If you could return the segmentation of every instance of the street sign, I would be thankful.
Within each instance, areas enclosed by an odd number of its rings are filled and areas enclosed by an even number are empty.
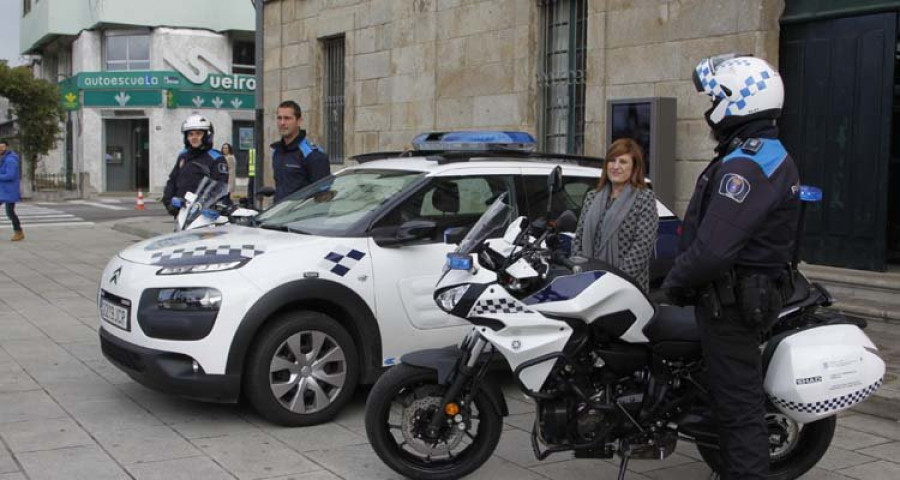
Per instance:
[[[189,90],[176,90],[167,93],[167,107],[173,108],[213,109],[232,110],[255,109],[255,98],[253,94],[246,94],[222,93],[205,91]]]
[[[153,107],[162,105],[162,95],[160,90],[111,90],[105,91],[85,90],[83,96],[83,105],[86,107],[115,107],[119,108],[142,107]]]
[[[210,74],[200,83],[193,83],[180,73],[175,71],[105,71],[101,72],[81,72],[74,76],[78,90],[101,90],[116,89],[143,90],[176,89],[189,88],[208,91],[244,92],[253,92],[256,87],[256,78],[252,75],[230,74]]]
[[[61,100],[61,105],[64,110],[78,110],[80,107],[79,98],[79,94],[76,86],[71,83],[60,84]]]

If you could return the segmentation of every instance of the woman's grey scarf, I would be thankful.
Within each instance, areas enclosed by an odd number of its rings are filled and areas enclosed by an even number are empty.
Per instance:
[[[596,194],[584,221],[582,248],[582,255],[591,258],[595,258],[609,263],[616,266],[620,265],[621,255],[619,248],[617,232],[633,206],[637,196],[637,191],[628,183],[607,210],[607,204],[611,191],[611,185],[607,184],[603,189]],[[597,243],[597,235],[601,235],[600,240]]]

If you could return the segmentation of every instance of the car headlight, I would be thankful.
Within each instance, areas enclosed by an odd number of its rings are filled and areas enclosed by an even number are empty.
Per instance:
[[[222,301],[222,296],[220,291],[214,288],[194,287],[188,288],[179,288],[159,289],[157,295],[157,306],[159,310],[180,311],[218,311]]]
[[[248,262],[248,258],[240,260],[216,263],[210,263],[186,265],[175,265],[165,266],[156,272],[157,275],[176,275],[198,273],[209,273],[230,270],[239,268]]]
[[[463,297],[470,285],[461,285],[446,290],[437,295],[436,302],[441,309],[447,312],[452,311]]]

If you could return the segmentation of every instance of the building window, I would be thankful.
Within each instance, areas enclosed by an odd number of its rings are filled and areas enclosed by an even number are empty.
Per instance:
[[[27,15],[31,10],[32,4],[32,0],[23,0],[23,16]]]
[[[587,0],[539,0],[541,11],[541,68],[538,78],[542,106],[539,130],[542,149],[555,153],[583,154],[584,150],[584,129],[585,93]]]
[[[324,105],[326,150],[332,163],[344,163],[343,147],[344,137],[344,108],[345,104],[344,85],[345,38],[341,36],[324,40],[324,64],[325,68],[324,81]]]
[[[107,34],[105,41],[105,62],[106,70],[111,71],[134,70],[150,70],[150,38],[148,34]]]
[[[255,42],[251,41],[234,41],[233,46],[232,72],[235,74],[243,74],[254,75],[256,71]]]

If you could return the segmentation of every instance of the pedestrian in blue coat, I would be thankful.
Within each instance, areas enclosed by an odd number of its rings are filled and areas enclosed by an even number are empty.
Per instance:
[[[14,232],[11,241],[20,241],[24,239],[24,234],[18,217],[15,212],[15,204],[20,200],[19,159],[17,154],[9,149],[8,141],[0,139],[0,203],[4,204],[6,213],[12,224]]]

